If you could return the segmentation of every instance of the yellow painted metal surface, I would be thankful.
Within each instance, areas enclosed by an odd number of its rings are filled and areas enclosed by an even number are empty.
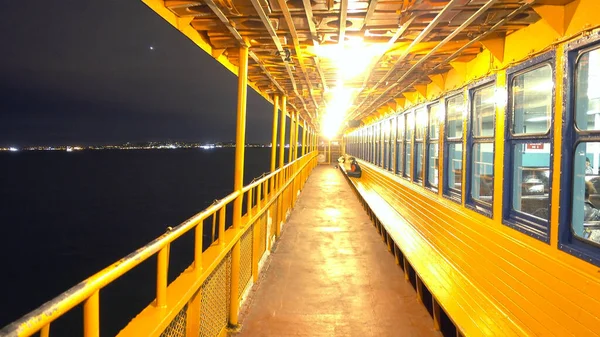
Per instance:
[[[542,20],[505,36],[503,45],[497,40],[467,61],[452,63],[452,69],[434,78],[427,89],[427,102],[432,102],[445,97],[456,90],[469,96],[467,86],[475,81],[491,75],[496,75],[496,92],[506,93],[506,69],[526,61],[546,51],[555,50],[556,55],[555,90],[553,119],[553,156],[550,164],[553,172],[550,217],[550,240],[548,244],[502,224],[504,169],[504,159],[508,151],[505,142],[506,104],[496,104],[493,209],[493,219],[465,207],[465,191],[466,170],[462,170],[462,203],[458,204],[442,196],[442,191],[432,191],[402,178],[364,161],[363,177],[357,182],[366,194],[375,193],[381,198],[381,202],[391,205],[395,212],[387,212],[390,219],[398,220],[398,213],[406,222],[397,227],[397,243],[439,303],[465,335],[564,336],[600,336],[600,268],[558,249],[560,178],[562,155],[564,80],[564,47],[566,43],[599,29],[600,25],[597,15],[600,3],[592,0],[580,0],[568,4],[563,8],[543,9]],[[397,112],[417,106],[404,95],[409,103]],[[439,154],[438,168],[444,169],[443,153]],[[557,19],[548,17],[547,13],[561,14]],[[463,169],[466,164],[466,151],[463,151]],[[463,149],[468,145],[464,136]],[[467,131],[465,119],[462,130]],[[443,149],[443,136],[439,148]],[[546,19],[559,21],[549,23]],[[440,169],[440,182],[443,176]]]

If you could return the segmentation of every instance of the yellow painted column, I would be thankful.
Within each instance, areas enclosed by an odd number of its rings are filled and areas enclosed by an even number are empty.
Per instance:
[[[279,168],[283,167],[284,165],[284,159],[285,139],[285,134],[286,128],[285,130],[286,122],[286,106],[287,96],[282,96],[281,104],[280,133],[279,164]]]
[[[294,136],[294,159],[295,161],[298,157],[298,148],[299,132],[300,120],[300,116],[299,111],[296,116],[296,126]]]
[[[247,89],[248,59],[248,46],[241,46],[239,50],[238,96],[236,137],[235,163],[234,180],[234,191],[239,193],[237,197],[234,201],[232,227],[234,231],[240,230],[241,225],[243,193],[243,181],[244,165],[245,143],[246,111]],[[233,247],[231,253],[231,276],[229,326],[234,330],[238,329],[239,298],[240,258],[240,243],[238,240]]]
[[[284,168],[284,159],[286,122],[287,96],[283,95],[281,102],[280,135],[279,162],[279,168]],[[276,214],[275,221],[275,233],[278,238],[281,232],[281,223],[284,219],[283,210],[283,198],[281,194],[277,200]],[[284,173],[282,169],[279,173],[277,184],[277,190],[280,190],[284,183]]]
[[[272,137],[271,160],[271,164],[270,168],[271,172],[275,170],[276,166],[277,146],[277,129],[278,121],[279,99],[279,95],[274,95],[273,121],[272,133]]]
[[[306,121],[303,121],[303,125],[302,144],[302,156],[303,156],[308,152],[306,151],[307,145],[307,141],[306,143],[307,137],[307,128]]]
[[[294,139],[295,123],[295,112],[290,113],[290,133],[288,143],[289,146],[288,151],[288,163],[292,162],[293,158],[293,143]]]
[[[270,170],[271,172],[275,171],[276,167],[277,147],[277,129],[278,123],[279,101],[279,95],[274,95],[273,119],[272,136],[271,159],[271,163]],[[274,179],[270,179],[270,183],[269,196],[273,193],[275,187],[275,183]],[[283,118],[282,121],[286,121]],[[267,190],[264,194],[266,195]]]

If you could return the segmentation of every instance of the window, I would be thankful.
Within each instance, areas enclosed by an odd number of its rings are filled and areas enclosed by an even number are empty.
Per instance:
[[[494,153],[495,99],[495,86],[492,84],[470,90],[471,103],[470,126],[470,131],[467,141],[467,147],[470,151],[467,152],[467,206],[468,206],[491,217],[491,212],[493,199]]]
[[[552,52],[533,59],[526,63],[508,70],[508,87],[509,93],[507,115],[507,127],[504,165],[505,175],[504,200],[504,223],[516,229],[546,242],[549,242],[549,230],[551,179],[552,131],[550,127],[553,114],[553,104],[554,78],[553,69],[554,53]]]
[[[411,148],[414,130],[414,114],[411,110],[411,112],[405,114],[405,121],[406,133],[404,151],[405,156],[404,157],[404,171],[403,177],[411,177],[411,153],[412,149]]]
[[[415,161],[414,174],[413,181],[418,182],[423,182],[423,162],[424,140],[426,134],[427,126],[427,107],[422,107],[415,110],[416,115],[415,138],[414,161]]]
[[[393,158],[395,145],[394,144],[396,141],[396,118],[391,118],[389,121],[389,130],[387,138],[387,142],[386,145],[388,150],[387,163],[387,168],[388,170],[393,172],[393,162],[394,164]]]
[[[446,99],[446,115],[444,163],[444,194],[454,200],[460,203],[462,195],[462,174],[463,152],[463,122],[465,114],[465,104],[463,95],[459,94]]]
[[[439,124],[442,114],[441,105],[437,103],[428,106],[429,113],[429,132],[428,137],[429,137],[426,160],[427,176],[426,186],[436,189],[438,188],[438,178],[439,174],[438,167],[439,146],[438,148],[439,132]]]
[[[396,158],[395,174],[402,175],[403,169],[403,154],[405,130],[405,117],[406,116],[402,115],[397,116],[396,150],[395,154]]]
[[[375,149],[374,164],[376,165],[380,165],[381,151],[381,124],[377,123],[374,127],[375,130],[374,135]]]
[[[561,185],[559,241],[559,248],[600,266],[600,101],[600,33],[596,33],[585,38],[569,43],[566,48],[568,55],[568,67],[566,73],[566,91],[567,107],[564,113],[565,124],[563,128],[563,159],[561,163]]]
[[[375,151],[376,144],[374,136],[375,136],[375,125],[374,125],[370,127],[369,132],[369,144],[370,142],[369,150],[370,154],[369,159],[370,157],[370,163],[375,163],[375,157],[376,149]]]

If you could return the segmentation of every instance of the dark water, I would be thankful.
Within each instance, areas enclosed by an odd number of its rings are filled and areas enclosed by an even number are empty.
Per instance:
[[[162,234],[168,226],[174,226],[207,207],[216,199],[231,193],[233,186],[234,149],[216,149],[211,151],[192,150],[48,152],[0,153],[0,255],[2,263],[0,271],[0,327],[13,321],[79,282]],[[100,295],[102,336],[113,336],[138,312],[152,301],[155,295],[155,258],[151,258],[115,283],[102,290]],[[193,234],[184,237],[172,246],[169,275],[171,280],[192,262]],[[269,169],[270,148],[247,148],[246,153],[245,184]],[[82,309],[78,309],[53,323],[51,336],[81,336]]]

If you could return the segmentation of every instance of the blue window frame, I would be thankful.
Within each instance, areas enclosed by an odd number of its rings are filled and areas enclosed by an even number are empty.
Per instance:
[[[380,153],[379,166],[383,168],[385,168],[385,132],[386,122],[385,120],[379,123],[380,127],[379,137],[380,141]]]
[[[596,33],[567,44],[565,51],[567,63],[564,79],[565,98],[563,116],[564,120],[562,146],[564,152],[561,161],[561,187],[559,225],[559,249],[576,256],[600,267],[600,203],[598,203],[600,190],[598,167],[600,163],[600,85],[600,33]]]
[[[407,178],[411,178],[412,152],[412,146],[414,134],[414,112],[410,111],[404,115],[405,119],[405,128],[406,130],[404,144],[404,163],[403,176]]]
[[[424,150],[425,138],[427,131],[428,117],[427,109],[426,105],[416,109],[415,112],[415,129],[414,152],[414,171],[413,181],[419,183],[423,183],[424,169]]]
[[[394,117],[389,119],[390,130],[389,132],[387,145],[388,147],[388,170],[392,172],[394,172],[395,168],[393,166],[395,161],[394,160],[396,137],[396,123],[397,119]]]
[[[396,148],[395,155],[396,159],[395,170],[395,174],[399,175],[403,175],[403,165],[404,149],[405,127],[405,115],[399,115],[395,118],[397,119],[396,128]]]
[[[439,172],[438,168],[439,162],[439,126],[443,111],[442,110],[442,106],[439,102],[428,105],[429,122],[427,135],[426,166],[425,164],[426,172],[426,186],[437,191]]]
[[[466,180],[466,206],[490,217],[492,216],[492,211],[494,183],[494,147],[496,100],[495,80],[488,78],[469,86],[469,114],[467,135]]]
[[[462,193],[463,150],[463,137],[464,135],[463,126],[466,109],[464,95],[461,93],[446,98],[445,103],[445,107],[446,115],[445,122],[444,159],[444,169],[443,194],[456,202],[461,203]]]
[[[508,101],[505,125],[505,140],[503,206],[503,223],[528,235],[549,243],[550,200],[551,194],[553,143],[553,131],[551,127],[554,114],[554,103],[555,53],[552,51],[507,70]]]
[[[370,142],[369,149],[369,161],[371,164],[375,164],[375,125],[372,125],[369,129],[369,144]]]

